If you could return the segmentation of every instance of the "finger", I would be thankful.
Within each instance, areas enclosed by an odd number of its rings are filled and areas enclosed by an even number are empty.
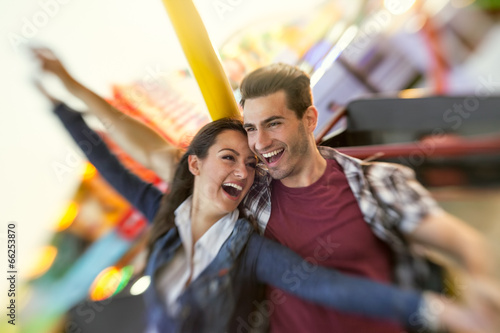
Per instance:
[[[52,50],[44,47],[34,47],[31,49],[36,58],[43,61],[46,60],[57,60],[57,58]]]
[[[486,279],[484,279],[474,284],[472,290],[477,297],[480,302],[482,302],[490,307],[490,309],[496,312],[500,312],[500,289],[498,285],[495,281],[491,281]]]

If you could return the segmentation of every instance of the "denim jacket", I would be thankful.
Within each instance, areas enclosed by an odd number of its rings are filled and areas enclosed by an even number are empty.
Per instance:
[[[236,332],[238,323],[247,328],[251,325],[245,322],[253,308],[252,301],[238,302],[239,297],[251,298],[260,303],[262,293],[260,289],[261,285],[255,282],[250,271],[251,267],[246,264],[242,264],[248,256],[242,255],[253,232],[252,226],[245,219],[239,219],[232,234],[222,247],[215,260],[205,269],[201,275],[188,286],[178,300],[178,307],[174,310],[175,316],[169,315],[164,302],[160,298],[160,294],[155,289],[155,272],[163,265],[169,262],[173,257],[176,251],[182,244],[176,227],[171,230],[157,241],[146,268],[146,274],[151,276],[152,282],[146,293],[146,302],[148,306],[148,321],[150,325],[155,326],[158,332]]]

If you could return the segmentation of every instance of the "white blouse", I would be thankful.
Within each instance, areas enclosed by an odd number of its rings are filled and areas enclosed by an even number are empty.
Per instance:
[[[191,253],[192,249],[191,217],[192,195],[175,210],[175,222],[183,245],[176,252],[172,260],[168,263],[160,268],[157,273],[157,291],[162,295],[167,307],[169,313],[173,314],[177,312],[176,301],[184,290],[190,276],[193,282],[215,258],[223,244],[228,238],[233,230],[239,215],[238,209],[220,219],[203,234],[194,246],[194,253]]]

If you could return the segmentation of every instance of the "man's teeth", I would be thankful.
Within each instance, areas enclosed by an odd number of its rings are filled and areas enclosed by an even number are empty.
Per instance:
[[[267,153],[262,154],[263,157],[268,158],[269,158],[278,154],[282,152],[283,150],[284,149],[280,149]]]
[[[230,183],[226,183],[222,185],[227,186],[233,187],[240,191],[242,191],[242,187],[236,184]]]

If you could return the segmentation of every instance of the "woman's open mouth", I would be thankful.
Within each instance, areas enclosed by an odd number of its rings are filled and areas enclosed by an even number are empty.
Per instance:
[[[229,197],[233,199],[237,199],[240,195],[242,191],[243,187],[239,185],[234,183],[225,183],[222,185],[222,189],[223,189],[225,193],[227,193]]]

